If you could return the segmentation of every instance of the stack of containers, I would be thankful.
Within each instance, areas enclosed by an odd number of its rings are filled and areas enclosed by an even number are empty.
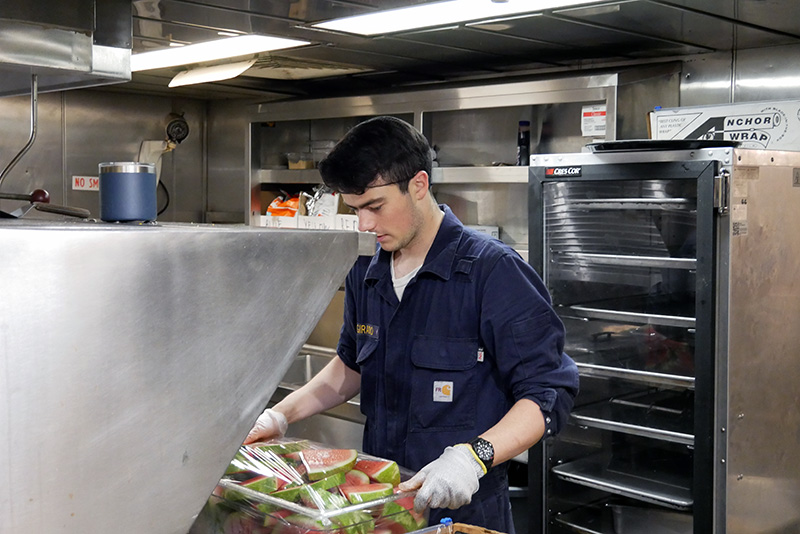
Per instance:
[[[400,492],[396,486],[414,474],[400,467],[395,462],[360,453],[353,449],[331,449],[313,441],[282,438],[266,442],[242,446],[209,499],[191,530],[191,534],[402,534],[427,527],[427,517],[413,511],[414,492]]]

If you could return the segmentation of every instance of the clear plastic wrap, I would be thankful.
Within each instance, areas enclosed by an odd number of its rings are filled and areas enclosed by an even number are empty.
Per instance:
[[[395,462],[363,454],[353,449],[333,449],[309,440],[283,438],[271,441],[242,446],[203,509],[191,532],[195,534],[334,534],[402,534],[427,527],[427,517],[413,511],[414,492],[400,492],[396,486],[414,474],[398,466]]]

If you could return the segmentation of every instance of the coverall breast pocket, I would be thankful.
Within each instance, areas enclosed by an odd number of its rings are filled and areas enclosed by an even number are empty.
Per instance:
[[[417,336],[413,342],[411,358],[413,366],[409,425],[411,431],[428,431],[470,429],[475,425],[477,409],[477,384],[476,369],[478,345],[477,339],[428,336]]]

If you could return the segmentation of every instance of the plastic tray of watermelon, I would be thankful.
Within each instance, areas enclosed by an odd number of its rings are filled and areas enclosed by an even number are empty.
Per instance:
[[[242,446],[204,508],[198,523],[206,526],[193,529],[192,534],[224,534],[245,532],[255,534],[301,534],[318,532],[344,534],[401,534],[426,528],[427,518],[413,510],[414,492],[400,492],[396,485],[414,475],[394,462],[361,453],[353,449],[333,449],[309,440],[282,438],[277,440]]]

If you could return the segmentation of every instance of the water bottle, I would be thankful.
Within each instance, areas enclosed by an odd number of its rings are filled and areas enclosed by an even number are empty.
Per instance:
[[[522,166],[529,166],[530,146],[530,121],[519,121],[519,125],[517,139],[517,157],[516,164]]]

